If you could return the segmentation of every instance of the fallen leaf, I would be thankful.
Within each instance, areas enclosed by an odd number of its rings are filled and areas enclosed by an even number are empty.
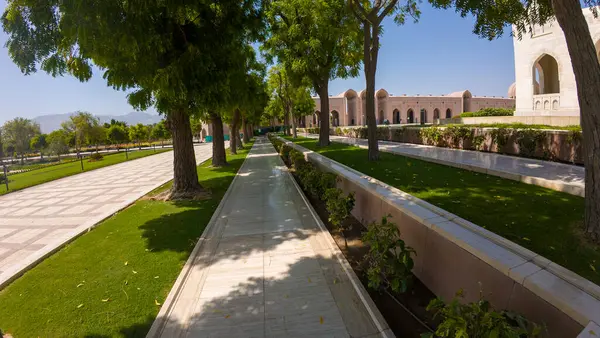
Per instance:
[[[231,317],[230,316],[229,314],[225,316],[226,319]]]
[[[83,283],[79,283],[77,286],[77,288],[78,288],[84,285]]]
[[[551,250],[555,250],[555,247],[551,246],[550,247]]]
[[[128,261],[127,260],[124,264],[126,267],[128,265]]]
[[[324,323],[324,319],[321,315],[320,320],[320,324],[323,324]]]
[[[596,335],[595,331],[591,330],[589,331],[590,335],[596,336]]]
[[[156,279],[160,277],[158,276],[153,277]]]
[[[110,298],[105,298],[107,299],[102,299],[102,302],[106,302],[110,301]]]
[[[521,238],[526,241],[531,241],[529,238],[525,237]]]
[[[81,305],[80,303],[77,307],[78,309],[83,307],[84,306],[83,302]]]
[[[311,283],[311,279],[312,278],[308,277],[308,282]]]
[[[593,266],[595,265],[589,264],[590,268],[595,272],[597,272],[596,268]]]
[[[160,306],[161,304],[162,303],[158,302],[155,298],[155,305]]]
[[[137,274],[137,271],[133,270],[132,269],[133,274]]]

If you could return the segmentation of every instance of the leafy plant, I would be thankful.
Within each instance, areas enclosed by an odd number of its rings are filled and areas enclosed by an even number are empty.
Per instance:
[[[538,337],[541,332],[541,327],[535,323],[531,322],[521,315],[506,311],[497,312],[492,308],[490,303],[480,294],[480,299],[476,302],[464,304],[460,301],[463,297],[462,291],[458,291],[456,296],[450,303],[446,304],[440,299],[435,299],[430,302],[427,308],[428,311],[434,312],[434,317],[441,317],[442,321],[438,326],[435,333],[427,333],[422,335],[423,338],[438,337],[491,338],[515,338]]]
[[[424,140],[424,144],[429,144],[437,146],[443,146],[445,142],[444,141],[444,133],[441,128],[437,127],[431,127],[429,128],[422,128],[420,135]]]
[[[89,162],[93,162],[102,160],[103,159],[103,155],[99,153],[92,153],[89,158]]]
[[[382,217],[381,223],[374,222],[368,226],[367,230],[362,237],[363,242],[369,246],[369,250],[365,257],[366,270],[368,279],[368,287],[375,289],[390,289],[395,292],[406,292],[412,279],[411,271],[414,265],[412,256],[416,254],[414,249],[406,245],[404,241],[400,238],[400,232],[396,225],[387,219],[392,216]]]
[[[460,114],[460,117],[474,117],[495,116],[513,116],[514,114],[514,109],[496,108],[485,108],[475,112],[465,112]]]
[[[508,142],[509,137],[512,135],[512,130],[506,128],[500,127],[501,128],[494,129],[489,132],[492,137],[493,142],[496,143],[498,152],[503,152],[504,147],[505,147]]]
[[[344,222],[350,215],[355,203],[354,193],[351,193],[345,196],[342,190],[338,188],[330,188],[325,191],[324,198],[326,204],[326,208],[329,214],[329,222],[342,233],[345,241],[345,245],[347,248],[347,243],[344,231],[351,230],[344,225]]]
[[[516,132],[517,142],[519,146],[519,154],[530,157],[534,155],[538,146],[543,145],[543,143],[546,139],[546,134],[544,131],[531,129],[525,129],[523,130],[519,130]]]
[[[389,140],[390,134],[390,128],[386,126],[384,127],[377,127],[377,139],[380,140]]]

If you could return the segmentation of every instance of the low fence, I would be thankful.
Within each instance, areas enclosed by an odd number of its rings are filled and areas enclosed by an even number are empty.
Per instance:
[[[575,337],[599,328],[600,318],[600,290],[599,286],[529,250],[457,216],[326,157],[280,138],[294,149],[304,153],[306,159],[324,170],[336,174],[340,179],[338,186],[346,193],[355,192],[356,202],[352,214],[365,225],[380,220],[382,216],[391,215],[400,229],[403,240],[417,252],[413,273],[435,294],[447,300],[452,298],[457,290],[463,289],[466,301],[477,301],[481,291],[495,308],[511,310],[522,314],[534,322],[546,324],[550,337]]]
[[[420,144],[459,149],[472,150],[497,153],[567,163],[583,165],[583,158],[582,135],[580,131],[531,129],[495,128],[476,128],[465,126],[433,127],[385,127],[379,126],[377,130],[377,136],[379,140],[405,143]],[[331,128],[332,135],[367,139],[367,127],[351,128],[339,128]],[[318,133],[318,128],[301,129],[310,133]]]

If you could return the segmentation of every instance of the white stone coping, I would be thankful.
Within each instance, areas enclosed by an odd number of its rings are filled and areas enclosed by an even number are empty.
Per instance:
[[[600,286],[595,284],[571,271],[519,245],[462,218],[344,165],[282,138],[277,138],[304,154],[308,159],[341,176],[380,198],[387,203],[403,212],[498,270],[557,308],[584,326],[591,322],[600,323]]]

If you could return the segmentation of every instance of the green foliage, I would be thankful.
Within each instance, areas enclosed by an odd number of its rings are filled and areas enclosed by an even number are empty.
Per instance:
[[[534,156],[538,148],[544,148],[545,143],[547,136],[545,132],[541,130],[529,129],[520,129],[515,132],[516,136],[516,140],[519,146],[519,154],[525,156],[530,157]]]
[[[12,148],[14,152],[20,155],[24,155],[30,148],[30,142],[32,138],[40,133],[39,125],[28,119],[18,117],[5,123],[2,127],[2,136],[4,145],[7,149]],[[8,151],[6,152],[10,153],[12,152]]]
[[[108,141],[112,144],[120,144],[125,142],[128,141],[128,131],[123,126],[119,125],[111,125],[106,131],[106,136]]]
[[[100,134],[103,134],[99,130],[99,120],[91,114],[87,112],[78,112],[75,114],[70,116],[69,120],[62,123],[61,126],[63,130],[74,138],[74,146],[79,150],[85,145],[96,144],[96,140],[100,138]]]
[[[444,135],[444,129],[440,128],[441,127],[433,126],[435,127],[423,128],[420,131],[420,136],[429,144],[437,146],[444,146],[445,142]]]
[[[490,131],[490,134],[492,138],[492,140],[497,146],[497,151],[500,152],[504,152],[504,148],[507,144],[509,139],[512,135],[513,134],[513,130],[505,128],[495,128]]]
[[[496,116],[513,116],[514,114],[514,109],[496,108],[485,108],[475,112],[464,112],[460,114],[460,117],[475,117]]]
[[[428,311],[434,312],[435,317],[440,317],[441,321],[434,333],[425,334],[421,337],[453,337],[476,338],[523,338],[536,337],[540,336],[542,330],[540,326],[535,323],[529,321],[523,316],[507,311],[495,311],[487,300],[485,300],[481,294],[479,301],[466,304],[461,303],[462,296],[462,292],[458,291],[457,295],[449,304],[445,304],[440,298],[431,301],[427,308]]]
[[[414,249],[406,245],[400,237],[400,231],[396,225],[388,220],[391,216],[383,217],[380,223],[375,222],[369,225],[362,238],[363,242],[369,246],[369,251],[365,257],[365,263],[367,267],[368,287],[375,289],[390,289],[395,292],[407,292],[412,278],[412,269],[414,265],[412,256],[416,254]]]
[[[290,117],[296,118],[309,115],[314,111],[314,101],[311,97],[309,88],[305,81],[293,82],[290,72],[285,69],[282,65],[276,65],[269,70],[267,84],[267,93],[270,95],[268,104],[265,110],[266,115],[273,118],[277,118],[280,121],[286,121]]]
[[[512,123],[479,123],[477,124],[470,124],[466,125],[460,124],[449,124],[445,125],[446,127],[453,126],[463,126],[471,128],[496,128],[519,129],[531,129],[554,130],[560,130],[577,131],[581,132],[581,128],[579,125],[563,126],[554,126],[539,124]]]
[[[342,190],[338,188],[330,188],[325,191],[323,198],[326,203],[326,208],[329,214],[329,222],[336,228],[342,231],[347,230],[344,226],[344,222],[351,214],[352,209],[354,208],[355,202],[354,193],[351,193],[345,196]]]
[[[390,128],[386,126],[384,127],[377,127],[377,139],[386,141],[389,140],[390,130]]]
[[[60,129],[61,130],[56,130],[52,132],[47,136],[46,140],[48,145],[48,149],[51,153],[59,156],[63,154],[68,153],[69,149],[68,140],[68,135],[64,130]]]
[[[89,162],[93,162],[102,160],[104,158],[102,154],[98,153],[92,153],[89,158]]]
[[[41,134],[34,136],[30,141],[30,148],[37,151],[42,151],[45,147],[46,149],[47,144],[46,137],[48,136],[45,134]]]

